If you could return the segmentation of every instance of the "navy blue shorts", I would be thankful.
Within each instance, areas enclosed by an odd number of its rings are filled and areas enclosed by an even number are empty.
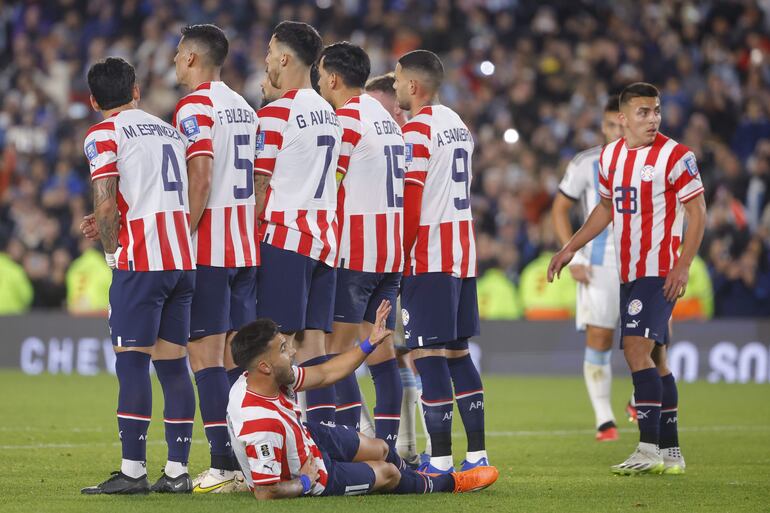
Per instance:
[[[459,278],[443,273],[428,273],[412,276],[402,278],[401,301],[406,344],[411,349],[445,344],[460,339],[466,339],[480,334],[476,282],[476,278]]]
[[[669,340],[668,322],[671,317],[675,302],[670,302],[665,299],[663,289],[665,278],[657,277],[644,277],[620,285],[621,349],[624,336],[638,336],[653,340],[660,345],[668,344]]]
[[[387,329],[395,329],[396,319],[396,302],[401,280],[401,273],[377,273],[357,271],[339,268],[337,274],[336,292],[334,314],[334,321],[338,322],[358,324],[365,320],[373,324],[376,319],[376,311],[383,299],[389,300],[393,308],[386,321]]]
[[[313,259],[295,252],[277,248],[267,243],[261,242],[261,265],[258,269],[257,310],[257,317],[270,318],[280,326],[281,333],[290,333],[308,329],[316,329],[330,333],[332,329],[336,284],[336,269]]]
[[[329,496],[358,495],[369,493],[375,482],[375,475],[373,470],[369,465],[359,462],[352,462],[358,450],[360,443],[359,435],[354,429],[342,426],[329,427],[319,423],[309,422],[305,424],[323,456],[328,475],[327,485],[322,495]]]
[[[192,301],[190,339],[195,339],[211,335],[226,333],[238,329],[256,319],[256,299],[257,267],[229,268],[198,265],[196,271],[196,286]]]
[[[179,345],[186,346],[190,332],[190,311],[196,280],[195,271],[158,271],[142,272],[114,270],[109,293],[110,309],[109,323],[113,345],[121,347],[151,347],[160,338]]]

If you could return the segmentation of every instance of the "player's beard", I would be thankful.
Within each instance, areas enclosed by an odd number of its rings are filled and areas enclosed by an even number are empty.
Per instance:
[[[276,380],[280,386],[288,386],[295,382],[295,378],[294,371],[291,365],[281,368],[274,368]]]

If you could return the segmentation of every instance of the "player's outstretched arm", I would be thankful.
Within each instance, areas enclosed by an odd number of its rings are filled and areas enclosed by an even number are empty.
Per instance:
[[[94,181],[94,213],[96,225],[99,234],[99,238],[106,253],[113,255],[118,248],[118,236],[120,220],[117,204],[117,189],[118,177],[107,177]]]
[[[579,250],[598,235],[609,225],[612,220],[612,203],[610,199],[602,198],[600,203],[593,210],[581,228],[577,231],[557,254],[552,258],[548,268],[547,278],[549,282],[553,281],[554,277],[559,277],[561,271],[572,259],[577,251]]]
[[[207,204],[211,188],[213,169],[213,158],[208,155],[199,155],[190,159],[187,164],[190,212],[190,224],[191,232],[195,232]]]
[[[354,372],[365,360],[368,355],[387,337],[392,334],[392,330],[387,329],[385,325],[386,320],[391,311],[392,306],[388,300],[383,300],[377,310],[376,319],[369,338],[356,347],[344,352],[320,365],[306,368],[304,382],[300,390],[305,390],[324,387],[333,384]]]
[[[684,295],[689,276],[690,266],[699,249],[704,235],[706,220],[706,206],[703,193],[684,204],[687,217],[687,223],[681,255],[674,266],[666,277],[663,289],[665,298],[671,302]]]

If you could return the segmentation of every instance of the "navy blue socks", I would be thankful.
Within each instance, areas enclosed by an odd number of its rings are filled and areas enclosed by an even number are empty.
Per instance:
[[[376,404],[374,408],[374,413],[376,437],[385,441],[390,447],[392,452],[395,452],[395,446],[398,437],[403,389],[397,362],[394,358],[378,364],[369,366],[376,392]]]
[[[198,371],[194,373],[195,380],[198,391],[199,406],[206,436],[209,443],[211,458],[211,468],[223,470],[231,470],[233,454],[228,433],[226,418],[226,413],[230,387],[227,373],[223,367],[210,367]]]
[[[632,373],[635,403],[640,434],[640,442],[655,444],[659,443],[662,396],[662,381],[656,368],[650,368]]]
[[[187,365],[187,357],[170,360],[157,360],[153,361],[164,395],[164,414],[165,434],[168,447],[168,460],[186,465],[188,461],[192,437],[195,409],[195,396]]]
[[[431,459],[452,455],[451,436],[453,406],[454,402],[451,377],[446,357],[440,356],[429,356],[416,359],[414,363],[421,377],[423,387],[422,394],[422,400],[425,423],[431,439]]]
[[[678,432],[678,392],[676,382],[672,373],[661,377],[662,389],[662,404],[660,418],[660,428],[659,443],[660,449],[675,447],[679,447]]]
[[[306,391],[306,417],[308,422],[316,422],[331,426],[335,425],[336,419],[335,415],[336,405],[336,392],[334,384],[327,387]],[[321,364],[329,359],[329,355],[323,355],[318,357],[312,358],[302,363],[301,367],[310,367]]]
[[[122,448],[122,459],[137,462],[146,462],[146,444],[147,430],[151,419],[152,409],[152,394],[149,370],[150,354],[135,351],[116,352],[116,374],[119,381],[119,389],[117,415],[119,432]]]
[[[472,361],[470,354],[457,358],[447,358],[448,366],[454,386],[455,397],[467,437],[467,452],[473,452],[485,450],[484,403],[484,391],[479,373]]]

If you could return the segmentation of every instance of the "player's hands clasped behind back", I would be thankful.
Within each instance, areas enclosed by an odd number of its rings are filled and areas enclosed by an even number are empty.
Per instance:
[[[554,277],[559,277],[562,270],[572,259],[577,252],[568,250],[565,247],[553,256],[549,264],[547,278],[549,283],[553,282]]]
[[[376,346],[384,340],[388,336],[392,334],[392,330],[386,329],[386,320],[392,310],[392,306],[389,300],[383,300],[376,311],[376,319],[373,328],[369,337],[369,340],[372,346]]]

